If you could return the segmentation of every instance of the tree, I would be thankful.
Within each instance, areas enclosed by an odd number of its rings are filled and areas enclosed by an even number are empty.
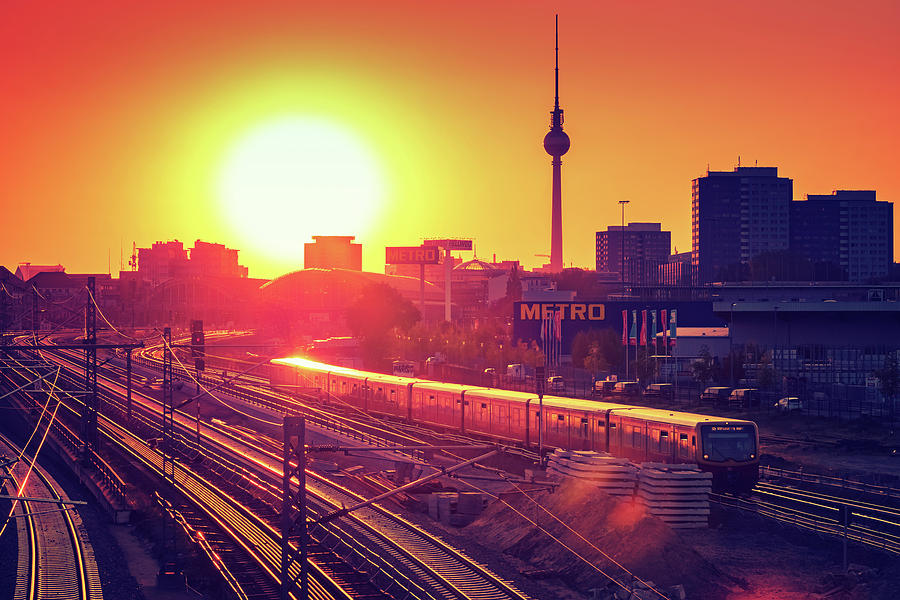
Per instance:
[[[882,368],[872,372],[878,381],[880,390],[886,401],[890,403],[890,413],[892,424],[895,416],[895,406],[896,398],[900,392],[900,367],[898,367],[897,355],[897,351],[890,351],[886,357]]]
[[[594,342],[591,345],[586,356],[584,357],[583,362],[584,368],[588,370],[594,378],[600,372],[608,370],[609,364],[601,349],[599,342]]]
[[[638,354],[638,356],[634,363],[634,371],[636,379],[640,382],[642,386],[647,384],[657,373],[657,361],[651,355],[648,349],[644,348]]]
[[[765,353],[761,356],[760,361],[757,366],[757,383],[760,388],[766,390],[771,390],[776,387],[778,379],[778,373],[774,366],[771,351]]]
[[[392,334],[399,332],[409,332],[413,325],[420,320],[421,316],[417,308],[392,287],[386,284],[369,284],[362,289],[361,294],[347,307],[347,322],[355,337],[359,338],[364,361],[368,366],[373,367],[390,355],[392,350]]]
[[[517,266],[513,266],[508,277],[506,287],[506,300],[511,305],[515,302],[521,301],[522,297],[522,285]]]
[[[573,340],[571,350],[573,365],[578,368],[584,368],[590,371],[592,366],[598,371],[610,369],[619,369],[624,360],[624,351],[619,337],[613,329],[594,329],[579,332]],[[595,355],[589,367],[587,360],[592,354]]]
[[[692,363],[691,368],[692,375],[699,384],[701,388],[705,388],[708,382],[714,378],[715,374],[715,363],[707,345],[703,345],[700,349],[697,359]]]

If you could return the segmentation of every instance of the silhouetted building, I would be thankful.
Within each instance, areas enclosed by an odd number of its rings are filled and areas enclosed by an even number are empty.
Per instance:
[[[731,172],[708,171],[706,176],[692,180],[692,260],[702,283],[740,278],[741,266],[748,264],[753,257],[763,253],[788,250],[789,246],[789,218],[792,195],[792,179],[777,176],[777,167],[737,167]]]
[[[876,201],[876,191],[838,190],[826,195],[807,195],[806,201],[793,201],[790,206],[791,229],[790,248],[798,256],[810,261],[814,279],[823,280],[846,280],[858,282],[887,277],[893,263],[893,207],[890,202]]]
[[[606,231],[596,232],[596,271],[601,272],[622,273],[623,235],[624,237],[625,282],[640,285],[648,285],[656,283],[659,266],[666,263],[670,252],[671,242],[671,232],[661,230],[661,223],[629,223],[624,229],[620,226],[609,226]]]
[[[64,273],[65,271],[64,267],[60,264],[54,265],[33,265],[29,262],[24,262],[19,264],[14,275],[23,281],[27,281],[39,273],[48,272],[55,272]]]
[[[669,255],[665,262],[658,267],[658,284],[664,286],[687,286],[696,285],[695,271],[693,268],[691,251]]]
[[[208,243],[198,240],[190,251],[190,269],[194,274],[211,276],[232,277],[240,277],[244,278],[248,276],[248,268],[240,265],[238,261],[238,250],[226,248],[223,244]]]
[[[188,254],[180,241],[176,240],[168,242],[154,242],[150,248],[138,248],[138,273],[141,278],[155,285],[172,278],[186,275],[188,267]]]
[[[361,251],[363,245],[352,243],[356,236],[312,236],[315,241],[311,243],[304,243],[304,268],[324,268],[328,269],[335,268],[362,271]]]
[[[138,277],[155,286],[171,279],[193,276],[204,277],[227,277],[247,278],[249,269],[238,264],[238,250],[226,248],[223,244],[208,243],[197,239],[193,248],[189,250],[185,249],[182,242],[175,240],[168,242],[156,242],[149,248],[138,248]]]

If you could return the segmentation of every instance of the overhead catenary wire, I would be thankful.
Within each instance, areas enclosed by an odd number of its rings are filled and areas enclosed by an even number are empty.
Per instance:
[[[170,344],[163,337],[163,343],[169,351],[174,359],[182,368],[189,378],[195,382],[199,388],[216,401],[226,407],[250,419],[273,426],[280,427],[283,423],[268,420],[251,414],[234,407],[233,404],[225,402],[220,398],[214,395],[203,383],[199,381],[181,361]]]
[[[48,422],[46,428],[39,444],[33,455],[27,471],[16,493],[16,497],[21,497],[42,448],[51,429],[60,405],[58,399],[53,391],[56,386],[56,379],[55,379],[48,394],[47,406],[45,405],[45,412],[51,398],[57,400],[56,404]],[[10,510],[2,527],[0,527],[0,539],[8,525],[13,514],[18,505],[18,498],[12,502]],[[25,455],[27,444],[31,442],[31,437],[23,448],[19,456],[19,460]],[[57,379],[59,374],[59,369],[57,372]],[[39,429],[36,427],[35,432]]]

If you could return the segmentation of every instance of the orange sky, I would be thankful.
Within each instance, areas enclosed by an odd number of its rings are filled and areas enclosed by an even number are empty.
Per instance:
[[[367,232],[322,231],[360,236],[367,270],[382,270],[385,244],[415,244],[423,237],[474,237],[480,257],[519,258],[528,267],[544,262],[534,254],[549,253],[550,162],[541,145],[552,107],[553,13],[560,12],[561,101],[573,147],[563,161],[564,254],[567,265],[594,267],[594,232],[620,220],[617,199],[630,199],[627,221],[661,221],[681,252],[690,248],[690,181],[707,170],[729,170],[737,163],[779,166],[780,174],[794,179],[794,198],[839,189],[877,189],[879,199],[894,201],[900,192],[897,166],[900,47],[896,39],[900,4],[892,2],[488,2],[154,2],[96,1],[41,3],[7,2],[0,25],[0,185],[7,224],[0,242],[0,264],[13,268],[20,261],[64,264],[69,272],[102,271],[118,269],[120,250],[176,237],[190,244],[198,238],[239,248],[252,277],[272,277],[302,265],[303,227],[298,226],[295,255],[272,259],[254,247],[253,237],[225,219],[215,185],[224,156],[245,131],[277,117],[314,115],[353,131],[377,159],[385,180],[384,197]]]

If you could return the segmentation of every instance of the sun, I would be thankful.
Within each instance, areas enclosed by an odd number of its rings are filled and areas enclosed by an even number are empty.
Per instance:
[[[225,217],[232,228],[250,248],[277,262],[301,264],[303,243],[310,241],[312,235],[353,235],[360,239],[368,232],[382,207],[385,185],[381,166],[370,149],[355,132],[327,119],[292,115],[265,122],[251,129],[231,146],[222,162],[217,183],[217,192]]]

